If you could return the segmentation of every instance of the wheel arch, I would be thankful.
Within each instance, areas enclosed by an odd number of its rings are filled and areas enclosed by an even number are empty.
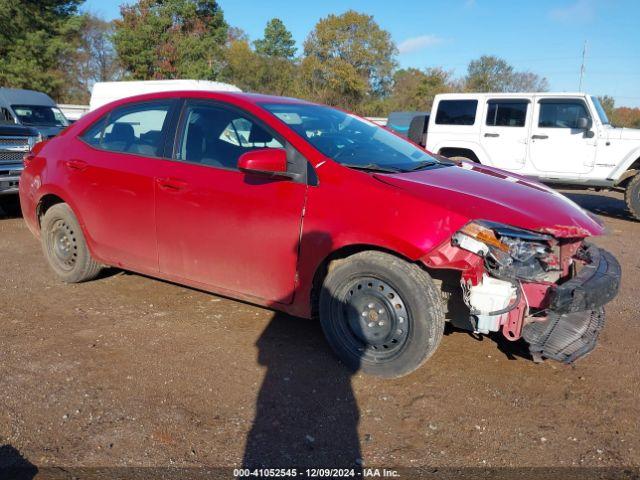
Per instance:
[[[474,162],[481,164],[483,163],[476,153],[474,149],[467,146],[445,146],[438,149],[438,154],[449,158],[453,157],[460,156],[468,158]]]
[[[57,204],[63,203],[67,203],[63,198],[56,194],[52,193],[47,193],[41,197],[36,206],[36,217],[38,228],[41,228],[41,222],[42,218],[45,214],[48,209]]]
[[[42,218],[48,209],[57,204],[63,203],[67,204],[77,219],[85,239],[89,251],[94,258],[99,259],[96,253],[96,249],[94,240],[87,229],[83,218],[79,210],[73,201],[71,201],[64,191],[52,185],[46,188],[41,190],[41,194],[35,204],[35,220],[37,228],[37,234],[41,235],[41,222]]]
[[[608,178],[615,181],[615,186],[624,186],[629,181],[628,179],[633,177],[635,173],[640,172],[640,147],[637,147],[628,152],[625,156],[623,160],[619,162],[615,168],[609,173]]]
[[[629,165],[627,169],[623,172],[617,181],[616,186],[624,188],[628,185],[635,176],[640,173],[640,157],[639,157]]]
[[[309,299],[311,310],[311,315],[314,319],[318,317],[318,305],[319,295],[323,282],[330,270],[342,261],[355,254],[367,251],[375,251],[389,254],[410,263],[415,263],[424,269],[424,266],[399,252],[378,245],[361,243],[341,246],[332,251],[321,260],[315,269],[313,276],[309,293]]]

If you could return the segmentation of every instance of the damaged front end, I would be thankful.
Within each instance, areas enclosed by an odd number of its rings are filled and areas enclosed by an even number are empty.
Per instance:
[[[467,309],[467,328],[482,334],[500,331],[511,342],[522,338],[528,343],[532,357],[536,360],[547,358],[570,363],[591,351],[604,324],[604,305],[613,299],[618,291],[621,273],[619,264],[610,253],[583,241],[586,235],[571,228],[562,227],[548,228],[541,233],[486,221],[475,221],[466,225],[447,242],[423,258],[424,264],[437,269],[455,269],[460,271],[460,292]]]

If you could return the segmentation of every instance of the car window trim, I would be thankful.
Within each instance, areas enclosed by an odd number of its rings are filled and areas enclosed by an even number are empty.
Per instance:
[[[540,126],[540,120],[541,108],[543,104],[581,104],[587,114],[587,118],[593,121],[590,111],[587,104],[583,98],[575,97],[568,98],[542,98],[537,100],[538,106],[536,128],[543,129],[560,129],[579,130],[571,127],[545,126]]]
[[[169,98],[148,100],[147,101],[133,102],[120,105],[112,109],[95,121],[81,131],[76,138],[90,148],[97,151],[152,159],[167,160],[172,160],[165,156],[167,139],[171,138],[170,132],[174,131],[175,112],[181,99],[170,97]],[[122,108],[139,105],[153,104],[154,103],[169,103],[169,107],[163,128],[161,131],[161,135],[159,144],[159,148],[162,153],[162,156],[152,155],[142,155],[137,153],[108,150],[101,147],[104,137],[104,132],[110,121],[112,114]],[[103,123],[100,134],[100,140],[98,146],[90,144],[83,138],[86,132],[101,122]]]
[[[468,98],[463,98],[459,99],[453,98],[446,98],[439,101],[435,115],[435,119],[434,120],[436,125],[452,126],[457,127],[470,127],[475,126],[478,119],[478,113],[480,102],[475,98],[470,99]],[[462,102],[475,103],[475,106],[473,122],[469,124],[467,123],[462,124],[450,123],[444,123],[438,121],[438,116],[440,112],[441,104],[446,102]]]
[[[226,171],[242,173],[238,168],[234,168],[205,164],[179,159],[178,156],[182,140],[186,127],[186,113],[189,107],[196,105],[201,105],[211,107],[224,109],[236,113],[240,116],[246,118],[260,127],[273,136],[273,138],[281,144],[283,149],[287,152],[287,163],[298,163],[303,162],[307,164],[296,165],[301,172],[287,172],[296,175],[289,180],[298,183],[309,184],[307,180],[311,177],[308,172],[308,165],[311,163],[289,142],[272,128],[263,121],[250,112],[234,105],[218,100],[198,98],[182,98],[183,102],[181,106],[179,115],[177,117],[177,124],[174,130],[175,134],[173,140],[172,153],[169,159],[175,162]]]
[[[486,104],[487,106],[485,120],[485,126],[493,128],[526,128],[527,122],[527,118],[529,111],[529,104],[532,102],[528,99],[520,98],[493,98],[487,100]],[[523,125],[497,125],[488,123],[489,107],[494,104],[504,104],[502,103],[513,104],[522,104],[526,105],[525,116]]]

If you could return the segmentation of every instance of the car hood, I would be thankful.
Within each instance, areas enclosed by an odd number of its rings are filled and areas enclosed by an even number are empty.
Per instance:
[[[37,130],[31,127],[28,127],[17,124],[0,124],[0,136],[37,136],[38,132]]]
[[[487,220],[506,224],[526,229],[548,233],[560,238],[580,238],[603,233],[604,228],[597,218],[588,213],[568,198],[543,185],[520,176],[492,168],[462,162],[455,166],[446,166],[413,172],[394,174],[375,174],[374,177],[380,181],[422,198],[429,202],[446,208],[471,220]]]
[[[63,127],[49,126],[35,126],[33,127],[37,129],[44,139],[51,138],[59,134],[63,129]]]

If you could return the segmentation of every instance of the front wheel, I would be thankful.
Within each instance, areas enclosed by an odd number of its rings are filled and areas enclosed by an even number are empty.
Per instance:
[[[439,292],[428,273],[417,266],[389,254],[373,251],[368,251],[352,255],[331,268],[323,284],[320,294],[319,314],[322,327],[329,343],[338,356],[349,368],[378,376],[391,378],[405,375],[415,370],[431,356],[439,344],[444,330],[444,314]]]
[[[93,259],[90,253],[78,221],[70,207],[64,203],[54,205],[47,210],[41,221],[41,234],[43,250],[49,264],[56,274],[64,281],[68,283],[77,283],[87,281],[96,277],[101,269],[101,265]]]
[[[631,213],[635,219],[640,220],[640,174],[636,174],[635,176],[627,186],[625,192],[625,200],[628,208]]]

